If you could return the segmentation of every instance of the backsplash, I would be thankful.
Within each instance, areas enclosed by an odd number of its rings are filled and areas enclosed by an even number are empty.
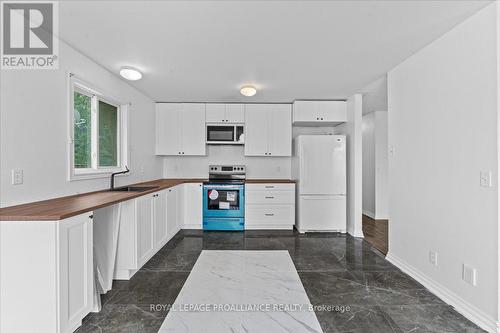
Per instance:
[[[291,157],[248,157],[244,156],[244,146],[219,145],[207,145],[207,156],[184,156],[180,157],[174,156],[164,158],[164,178],[208,178],[208,166],[212,164],[239,164],[246,165],[247,171],[247,178],[266,178],[289,179],[291,176]]]

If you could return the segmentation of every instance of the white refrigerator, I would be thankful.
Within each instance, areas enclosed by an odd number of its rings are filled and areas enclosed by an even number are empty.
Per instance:
[[[292,174],[297,183],[297,215],[296,228],[301,234],[308,231],[325,232],[346,232],[346,137],[342,135],[298,135],[294,142],[294,155],[292,161]]]

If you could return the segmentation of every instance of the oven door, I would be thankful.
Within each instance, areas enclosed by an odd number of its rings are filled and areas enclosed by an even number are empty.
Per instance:
[[[244,185],[227,185],[219,184],[221,185],[205,184],[203,187],[203,217],[226,217],[237,218],[237,217],[244,218]]]
[[[207,129],[206,133],[207,137],[206,142],[214,144],[235,143],[235,125],[207,125]]]

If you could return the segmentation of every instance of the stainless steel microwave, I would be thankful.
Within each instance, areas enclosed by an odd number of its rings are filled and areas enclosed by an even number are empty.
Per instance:
[[[234,125],[226,124],[207,124],[206,133],[207,137],[206,140],[207,144],[244,144],[244,126],[241,124]]]

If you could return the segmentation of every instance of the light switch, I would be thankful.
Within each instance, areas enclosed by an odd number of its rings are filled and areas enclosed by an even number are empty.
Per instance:
[[[12,172],[12,185],[18,185],[23,184],[23,170],[19,169],[13,169]]]
[[[396,153],[396,149],[395,146],[390,146],[389,149],[389,153],[390,157],[394,157]]]
[[[481,171],[480,174],[480,186],[483,187],[492,187],[492,172],[490,171]]]

